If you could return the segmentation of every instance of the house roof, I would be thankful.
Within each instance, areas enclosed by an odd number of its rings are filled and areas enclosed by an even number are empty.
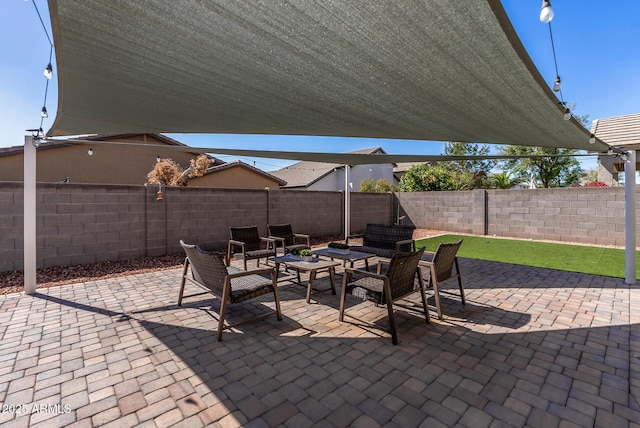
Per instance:
[[[109,142],[112,141],[135,141],[136,144],[141,144],[140,140],[134,138],[145,135],[156,140],[160,143],[175,147],[185,147],[184,151],[193,155],[197,156],[201,153],[192,151],[190,147],[176,140],[161,134],[140,134],[131,133],[127,134],[99,134],[81,137],[83,141]],[[68,147],[76,143],[74,139],[69,141],[61,140],[45,140],[38,146],[38,150],[48,150],[63,147]],[[0,148],[0,156],[6,156],[19,154],[23,153],[24,146],[12,146],[10,147]],[[224,164],[225,162],[213,156],[208,155],[214,165]],[[150,143],[156,146],[155,142]]]
[[[608,148],[599,141],[589,146],[589,132],[574,119],[563,121],[564,107],[536,68],[510,22],[500,0],[433,2],[402,0],[391,2],[233,2],[218,0],[195,2],[189,7],[171,0],[119,3],[100,0],[48,0],[56,53],[59,94],[57,113],[50,135],[74,135],[90,133],[149,132],[317,135],[474,142],[603,150]]]
[[[612,146],[622,146],[627,149],[636,149],[640,148],[640,113],[620,116],[594,120],[592,123],[591,132],[606,143]]]
[[[431,162],[401,162],[396,165],[393,169],[394,173],[403,173],[415,166],[422,165],[426,163],[433,163]]]
[[[276,171],[270,172],[275,176],[287,182],[286,187],[307,187],[318,181],[331,173],[337,169],[342,168],[342,164],[305,161],[301,161]],[[373,154],[387,154],[381,147],[375,147],[348,152],[348,154],[368,155]]]
[[[279,186],[284,186],[288,183],[280,178],[276,176],[257,168],[239,160],[236,161],[228,162],[208,168],[204,175],[213,174],[224,170],[241,167],[248,170],[252,172],[274,181],[278,183]]]

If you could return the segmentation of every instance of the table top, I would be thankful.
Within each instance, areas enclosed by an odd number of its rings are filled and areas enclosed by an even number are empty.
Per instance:
[[[341,260],[352,261],[356,261],[370,258],[376,256],[375,254],[362,252],[351,250],[350,249],[349,254],[346,254],[330,252],[328,248],[323,248],[321,249],[316,249],[312,250],[314,254],[326,257],[329,257]]]
[[[314,257],[311,261],[304,261],[297,256],[287,255],[282,256],[269,258],[276,263],[281,263],[295,268],[309,271],[329,268],[338,266],[341,264],[338,262],[320,259],[318,257]]]

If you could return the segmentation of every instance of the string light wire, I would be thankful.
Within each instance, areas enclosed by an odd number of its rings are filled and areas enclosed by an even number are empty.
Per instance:
[[[46,74],[47,71],[52,72],[52,68],[51,63],[53,57],[54,45],[45,24],[41,14],[40,13],[35,0],[32,1],[32,2],[50,46],[50,50],[49,59],[45,72],[45,78],[46,82],[45,89],[43,105],[40,116],[40,130],[43,126],[44,119],[48,117],[46,106],[48,93],[48,89],[50,78]]]
[[[549,22],[548,25],[551,44],[553,58],[556,75],[556,79],[559,79],[560,75],[559,75],[557,59],[552,29],[551,22]],[[558,92],[560,95],[560,100],[562,104],[564,104],[564,100],[562,91],[562,87],[560,84]]]

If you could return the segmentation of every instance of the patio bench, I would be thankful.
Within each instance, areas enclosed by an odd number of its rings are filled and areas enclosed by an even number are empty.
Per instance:
[[[406,225],[397,225],[367,224],[363,234],[348,235],[345,241],[348,245],[350,238],[363,237],[363,245],[349,245],[355,251],[374,254],[380,257],[391,258],[395,252],[409,252],[415,250],[415,242],[413,239],[414,226]]]

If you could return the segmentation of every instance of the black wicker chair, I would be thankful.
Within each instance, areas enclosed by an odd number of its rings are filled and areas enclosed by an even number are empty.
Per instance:
[[[278,242],[280,242],[283,250],[283,254],[288,254],[293,250],[299,248],[311,248],[310,240],[310,236],[305,234],[294,233],[291,224],[281,224],[279,225],[267,225],[269,238],[274,239]],[[305,242],[300,242],[301,239]]]
[[[232,257],[238,257],[243,259],[244,263],[244,269],[247,270],[247,260],[257,260],[257,266],[260,266],[260,259],[264,257],[267,262],[268,258],[276,256],[276,241],[273,239],[259,236],[258,226],[248,226],[246,227],[230,227],[230,234],[231,238],[228,244],[227,258],[230,263]],[[236,252],[239,248],[240,252]]]
[[[418,273],[418,288],[421,294],[424,314],[426,322],[429,323],[428,307],[422,279],[418,264],[423,254],[424,248],[416,252],[400,253],[393,254],[388,264],[386,274],[382,274],[382,261],[378,263],[377,273],[349,268],[345,268],[341,293],[339,320],[344,322],[344,314],[347,294],[375,302],[377,304],[387,306],[392,342],[395,346],[398,341],[393,309],[393,302],[403,298],[417,290],[415,286],[415,278]],[[353,281],[354,274],[362,278]]]
[[[180,243],[186,254],[180,290],[178,300],[178,306],[182,304],[183,298],[210,293],[221,299],[217,340],[221,342],[223,330],[238,326],[247,322],[264,318],[275,313],[278,320],[282,320],[275,269],[271,267],[249,271],[243,271],[225,264],[224,254],[217,254],[204,251],[196,245],[186,244],[181,239]],[[228,303],[239,303],[268,293],[274,293],[276,310],[263,315],[244,320],[233,325],[225,325],[225,313]],[[206,291],[185,296],[184,294],[186,279],[206,290]],[[258,274],[270,274],[271,279],[266,278]],[[191,275],[187,275],[189,267],[191,268]]]
[[[440,292],[448,294],[453,294],[448,292],[439,290],[439,285],[446,280],[453,278],[457,278],[462,304],[465,305],[465,298],[460,269],[457,254],[463,239],[452,243],[441,243],[435,252],[425,252],[419,264],[422,273],[422,277],[426,287],[432,286],[434,291],[434,296],[437,312],[439,319],[443,319],[441,307]]]

